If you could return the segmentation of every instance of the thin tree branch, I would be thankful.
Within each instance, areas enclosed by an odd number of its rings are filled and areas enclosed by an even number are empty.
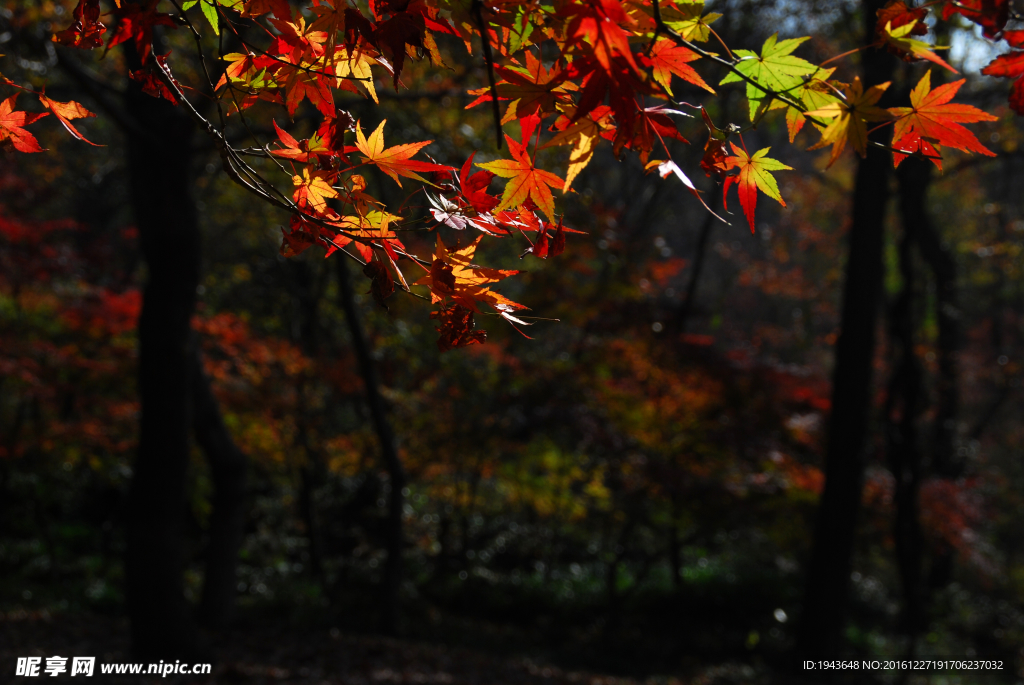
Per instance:
[[[497,149],[502,149],[503,131],[501,122],[500,105],[496,85],[493,56],[490,41],[488,25],[483,21],[481,0],[473,0],[472,9],[480,29],[485,61],[487,68],[496,134]]]

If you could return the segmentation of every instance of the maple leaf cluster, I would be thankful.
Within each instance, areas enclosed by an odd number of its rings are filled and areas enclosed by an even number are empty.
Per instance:
[[[200,84],[230,116],[245,119],[254,106],[277,107],[275,145],[260,144],[292,183],[286,192],[256,173],[216,127],[191,106],[187,109],[216,137],[230,175],[249,190],[293,215],[283,234],[282,253],[293,256],[315,245],[360,261],[374,297],[383,306],[397,289],[427,288],[444,349],[483,342],[474,322],[484,306],[516,327],[528,323],[513,313],[525,308],[490,288],[518,271],[475,265],[481,237],[525,240],[524,257],[551,259],[565,250],[568,229],[558,211],[558,196],[570,193],[603,140],[617,157],[635,153],[648,170],[676,179],[712,213],[699,189],[673,157],[674,145],[690,144],[679,128],[699,109],[706,136],[700,170],[723,186],[723,208],[733,185],[752,232],[758,195],[763,194],[785,206],[775,174],[792,168],[762,149],[749,153],[742,135],[774,111],[783,110],[791,143],[809,122],[821,137],[809,149],[830,148],[829,166],[849,147],[863,156],[871,144],[889,148],[897,166],[910,154],[928,158],[941,168],[942,148],[992,155],[963,124],[994,120],[993,116],[969,105],[950,102],[964,81],[932,87],[928,71],[911,93],[909,107],[880,107],[889,85],[840,80],[838,67],[825,68],[795,54],[809,38],[768,38],[759,51],[728,48],[711,26],[721,15],[705,12],[702,0],[560,0],[554,4],[527,1],[371,0],[364,6],[333,0],[311,0],[301,11],[286,0],[187,0],[161,12],[161,0],[124,3],[114,0],[105,14],[98,0],[78,0],[70,26],[53,34],[55,43],[80,50],[131,44],[140,66],[131,75],[146,93],[180,104],[188,90],[175,80],[167,56],[153,54],[153,31],[186,26],[193,34],[231,32],[236,52],[219,52],[221,69],[215,83]],[[488,82],[471,90],[468,106],[493,109],[498,143],[508,155],[475,163],[473,155],[457,170],[423,157],[430,140],[386,145],[384,119],[367,129],[337,105],[337,93],[348,92],[378,102],[377,79],[400,89],[411,59],[444,66],[437,36],[453,36],[487,66]],[[423,221],[390,208],[370,194],[365,168],[374,168],[398,184],[415,180],[427,203],[427,227],[479,232],[465,247],[448,247],[438,234],[433,256],[413,255],[398,236],[406,222]],[[1015,51],[997,58],[984,73],[1015,78],[1010,105],[1024,111],[1024,40],[1020,31],[1004,31],[1010,16],[1007,0],[945,0],[934,7],[946,20],[957,14],[979,25],[988,39],[1006,38]],[[923,61],[956,72],[926,40],[929,6],[915,7],[893,0],[877,15],[875,49],[885,49],[908,61]],[[742,84],[750,123],[716,126],[706,108],[676,101],[679,87],[711,97],[717,93],[698,70],[711,63],[726,72],[717,85]],[[38,151],[39,145],[25,127],[44,115],[14,111],[14,96],[0,103],[0,140],[21,151]],[[39,94],[40,102],[76,137],[85,140],[70,122],[92,114],[76,103],[56,103]],[[318,117],[308,138],[299,138],[277,122],[298,117],[304,105]],[[563,174],[537,163],[559,148],[569,148]],[[871,129],[893,126],[891,147],[869,138]],[[426,274],[410,283],[402,269],[419,269]],[[701,46],[714,38],[726,54]],[[505,125],[518,126],[518,137],[505,132]]]

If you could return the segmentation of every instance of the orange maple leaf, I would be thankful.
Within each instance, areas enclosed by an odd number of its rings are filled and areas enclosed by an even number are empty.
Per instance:
[[[821,140],[809,149],[818,149],[831,144],[832,150],[828,166],[833,164],[849,142],[862,157],[866,155],[867,135],[868,133],[866,123],[870,121],[882,121],[890,119],[891,114],[875,105],[891,82],[871,86],[865,92],[858,76],[851,85],[842,87],[845,99],[805,113],[805,117],[833,118],[832,122],[823,130]]]
[[[328,256],[336,249],[353,242],[364,260],[369,261],[374,253],[371,245],[365,242],[353,241],[351,236],[368,239],[374,243],[381,246],[392,260],[397,261],[398,257],[395,247],[404,251],[405,247],[391,228],[391,224],[399,219],[399,216],[383,211],[373,210],[362,216],[345,216],[327,223],[345,232],[334,237],[332,247],[328,249]]]
[[[41,94],[38,96],[41,103],[52,112],[61,123],[75,138],[94,146],[99,146],[87,140],[69,121],[73,119],[93,117],[97,116],[79,103],[74,101],[63,103],[49,99],[45,95]]]
[[[895,107],[888,110],[896,119],[893,137],[893,147],[910,153],[921,152],[933,157],[933,162],[941,169],[941,160],[934,159],[937,155],[929,154],[938,151],[939,146],[946,146],[966,152],[973,152],[992,157],[996,155],[982,145],[974,135],[960,124],[998,120],[996,117],[970,105],[950,102],[960,88],[965,83],[965,79],[943,85],[931,90],[929,70],[910,93],[911,107]],[[894,162],[897,166],[907,155],[894,152]]]
[[[505,137],[514,159],[504,159],[476,165],[501,177],[510,179],[507,183],[500,203],[494,211],[498,211],[521,206],[529,197],[550,221],[554,221],[554,204],[551,188],[562,190],[564,181],[553,173],[535,168],[533,161],[527,153],[525,144],[521,145],[507,135]]]
[[[228,83],[242,80],[247,71],[253,67],[254,63],[254,56],[246,53],[229,53],[220,58],[224,61],[229,63],[214,89],[219,89]]]
[[[424,285],[431,289],[431,303],[443,302],[447,297],[473,311],[478,311],[477,302],[484,302],[499,311],[526,309],[523,305],[514,302],[504,296],[489,289],[490,285],[511,276],[522,273],[518,270],[506,270],[480,267],[471,262],[482,236],[478,236],[474,241],[461,250],[449,251],[438,234],[434,260],[427,274],[412,285]]]
[[[387,119],[384,119],[367,139],[357,121],[356,128],[356,148],[365,156],[365,160],[374,164],[401,186],[399,175],[426,182],[417,172],[450,170],[452,167],[410,159],[416,153],[434,141],[423,141],[384,148],[383,129]]]

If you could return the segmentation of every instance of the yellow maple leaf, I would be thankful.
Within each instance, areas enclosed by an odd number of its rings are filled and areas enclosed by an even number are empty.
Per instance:
[[[324,214],[327,208],[326,198],[336,198],[338,194],[328,181],[331,173],[322,171],[315,171],[311,173],[308,168],[303,168],[301,176],[295,175],[292,179],[293,183],[297,188],[293,196],[294,201],[301,208],[307,208],[319,215]]]
[[[867,121],[883,121],[893,118],[887,111],[875,106],[891,82],[887,82],[870,87],[866,92],[858,76],[851,85],[842,87],[845,99],[805,113],[805,116],[833,120],[823,131],[821,140],[809,149],[818,149],[831,144],[833,146],[828,166],[833,164],[849,142],[862,157],[866,155],[867,135]]]

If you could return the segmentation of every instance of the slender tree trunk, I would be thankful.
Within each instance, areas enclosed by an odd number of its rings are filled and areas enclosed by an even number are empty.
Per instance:
[[[669,526],[669,548],[668,552],[670,568],[672,575],[673,589],[677,591],[682,590],[682,542],[679,535],[679,494],[673,494],[671,500],[671,518]]]
[[[609,557],[606,569],[605,587],[607,607],[607,620],[605,638],[610,640],[614,638],[621,624],[622,615],[620,594],[618,589],[619,573],[619,568],[626,556],[629,540],[636,522],[635,511],[627,510],[627,518],[617,537],[613,539],[614,519],[609,519],[608,539],[611,546],[607,553]]]
[[[1006,273],[1002,260],[993,262],[991,286],[988,288],[991,299],[990,310],[994,312],[991,318],[991,345],[992,359],[997,361],[1000,356],[1009,351],[1006,335],[1007,329],[1005,319],[1008,305],[1011,312],[1019,312],[1021,299],[1019,289],[1012,300],[1008,300]],[[1003,370],[993,380],[993,394],[968,433],[969,440],[978,440],[998,414],[1003,404],[1010,395],[1009,379]],[[1007,156],[1003,161],[1002,186],[999,196],[999,210],[993,218],[996,223],[996,232],[999,241],[1005,243],[1008,239],[1005,206],[1013,197],[1013,159]],[[962,463],[956,463],[954,469],[962,469]]]
[[[402,571],[404,498],[403,490],[406,483],[406,475],[398,453],[397,441],[380,390],[380,382],[375,361],[356,306],[354,291],[347,264],[341,255],[336,259],[342,307],[345,314],[364,385],[371,418],[381,446],[382,463],[390,479],[390,493],[388,501],[387,532],[387,555],[382,582],[382,629],[389,634],[397,633],[399,625],[399,595]]]
[[[199,346],[195,343],[192,356],[193,372],[193,425],[197,441],[201,446],[208,461],[214,488],[205,575],[200,608],[200,616],[203,624],[210,628],[220,628],[227,624],[232,617],[236,592],[236,565],[244,533],[246,512],[245,499],[245,478],[247,467],[247,457],[232,439],[225,425],[208,377],[203,369]]]
[[[867,429],[871,395],[875,333],[881,290],[883,230],[888,199],[891,162],[890,153],[868,146],[867,156],[859,161],[855,181],[848,257],[841,312],[841,329],[836,348],[825,466],[825,483],[818,508],[811,553],[806,573],[806,586],[799,640],[799,652],[804,659],[833,654],[840,648],[846,616],[854,539],[861,497]],[[865,87],[891,79],[895,60],[883,51],[869,48],[863,54]],[[862,5],[866,42],[871,42],[876,12],[883,4],[880,0],[865,0]],[[887,132],[880,130],[871,135],[873,140],[883,140]]]
[[[126,571],[128,608],[131,619],[133,647],[139,657],[168,659],[193,655],[196,649],[196,635],[183,594],[183,523],[185,481],[189,450],[190,411],[194,364],[190,347],[190,320],[194,312],[200,268],[200,238],[198,217],[191,191],[192,141],[193,126],[187,118],[167,102],[143,94],[135,82],[130,84],[125,107],[131,117],[144,126],[144,132],[128,134],[128,153],[131,197],[147,271],[139,329],[139,389],[141,401],[140,441],[128,502]]]

